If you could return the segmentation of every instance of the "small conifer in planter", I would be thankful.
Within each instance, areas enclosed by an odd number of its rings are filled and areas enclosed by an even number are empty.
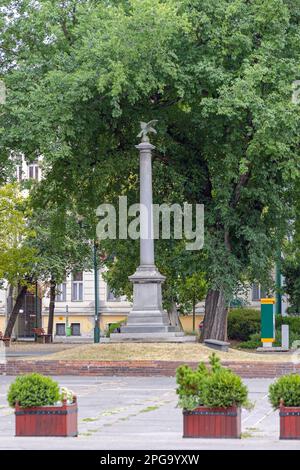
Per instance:
[[[222,367],[219,359],[214,353],[210,358],[210,368],[207,368],[204,363],[200,363],[197,369],[193,370],[189,367],[185,365],[181,366],[177,369],[176,376],[178,386],[177,393],[179,396],[179,406],[183,408],[183,437],[190,437],[215,438],[240,438],[241,434],[241,407],[249,407],[248,394],[247,388],[243,383],[240,377],[235,374],[230,370]]]
[[[16,436],[77,436],[77,404],[75,396],[70,397],[70,392],[64,388],[61,393],[58,384],[53,379],[34,373],[18,377],[10,386],[7,397],[9,405],[15,408],[16,424]]]
[[[274,409],[279,409],[280,421],[280,439],[300,439],[300,375],[296,374],[289,374],[281,377],[269,386],[269,399]]]

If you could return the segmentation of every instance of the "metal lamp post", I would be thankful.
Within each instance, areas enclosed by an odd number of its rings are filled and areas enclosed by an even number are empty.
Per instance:
[[[95,306],[94,315],[94,343],[100,343],[100,329],[99,306],[99,284],[98,267],[97,250],[98,246],[96,240],[94,240],[93,245],[93,255],[94,277],[94,302]],[[83,227],[83,217],[78,216],[78,222],[81,228]]]
[[[99,307],[99,282],[98,269],[97,248],[97,243],[95,240],[93,249],[94,253],[94,283],[95,305],[95,309],[94,330],[94,343],[100,343],[100,328]]]

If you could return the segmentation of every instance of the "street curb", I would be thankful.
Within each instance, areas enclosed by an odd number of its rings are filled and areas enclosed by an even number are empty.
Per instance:
[[[94,376],[138,376],[142,377],[153,376],[162,376],[171,377],[175,376],[177,367],[185,363],[194,369],[198,366],[198,362],[172,361],[105,361],[45,360],[9,360],[4,364],[0,364],[0,375],[17,375],[36,372],[46,375]],[[243,378],[273,378],[291,373],[300,373],[300,364],[295,364],[291,362],[243,362],[223,361],[222,365],[229,368]]]

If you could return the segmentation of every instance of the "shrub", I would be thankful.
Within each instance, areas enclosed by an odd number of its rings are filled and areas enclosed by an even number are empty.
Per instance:
[[[117,322],[113,323],[110,324],[106,333],[106,337],[110,337],[111,334],[119,330],[123,324],[122,320],[121,322]]]
[[[282,399],[285,406],[289,406],[300,407],[300,375],[296,374],[291,374],[284,376],[280,377],[276,382],[270,385],[269,390],[269,400],[275,410],[277,408],[280,406],[280,402]]]
[[[7,397],[10,406],[15,407],[17,401],[21,407],[25,408],[29,407],[53,405],[60,399],[60,393],[58,384],[50,378],[39,374],[33,373],[18,377],[17,377],[15,381],[10,385]]]
[[[248,341],[241,342],[238,346],[239,348],[244,349],[257,349],[257,348],[262,346],[261,339],[261,335],[260,333],[256,333],[249,336],[251,337],[248,340]]]
[[[247,399],[248,393],[246,387],[238,376],[228,369],[223,368],[218,357],[214,353],[209,358],[211,367],[209,370],[204,363],[200,363],[197,369],[193,370],[189,367],[185,365],[179,367],[176,372],[176,378],[178,386],[177,393],[179,396],[179,406],[185,409],[191,410],[201,406],[226,408],[235,405],[249,407],[249,403]]]
[[[283,317],[280,315],[276,315],[276,327],[281,327],[282,324],[288,324],[292,332],[299,335],[299,340],[300,338],[300,317],[294,316],[289,317],[285,316]]]
[[[203,394],[204,384],[205,380],[209,373],[209,372],[203,363],[200,363],[198,367],[195,371],[189,367],[185,365],[178,367],[176,373],[176,380],[178,385],[179,385],[176,391],[179,396],[179,406],[186,409],[194,409],[195,407],[203,405]]]
[[[257,349],[257,348],[262,346],[261,339],[261,335],[260,333],[256,333],[252,335],[251,335],[248,341],[242,342],[240,343],[238,347],[242,349]],[[296,332],[292,329],[290,327],[289,336],[289,346],[292,347],[294,341],[300,340],[300,334]],[[274,346],[281,346],[281,326],[276,329],[276,333]],[[284,323],[286,323],[285,320]]]
[[[232,340],[247,341],[249,340],[251,335],[260,332],[260,311],[254,309],[244,308],[239,308],[232,310],[230,310],[228,318],[228,338]]]
[[[211,375],[205,383],[203,395],[203,401],[206,407],[219,407],[226,408],[234,405],[239,406],[248,405],[248,400],[247,402],[248,394],[247,388],[242,382],[241,378],[228,369],[222,369]]]

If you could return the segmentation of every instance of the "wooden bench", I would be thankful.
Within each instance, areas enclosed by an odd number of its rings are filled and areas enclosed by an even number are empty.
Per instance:
[[[204,345],[205,345],[211,348],[221,351],[228,352],[229,347],[230,345],[230,343],[218,340],[212,339],[208,339],[204,340]]]
[[[43,328],[34,328],[33,331],[36,337],[37,342],[40,343],[44,344],[47,343],[51,343],[52,341],[52,335],[45,332]]]
[[[0,332],[0,341],[4,341],[3,342],[6,347],[9,347],[11,343],[11,338],[9,337],[5,337],[1,331]]]

